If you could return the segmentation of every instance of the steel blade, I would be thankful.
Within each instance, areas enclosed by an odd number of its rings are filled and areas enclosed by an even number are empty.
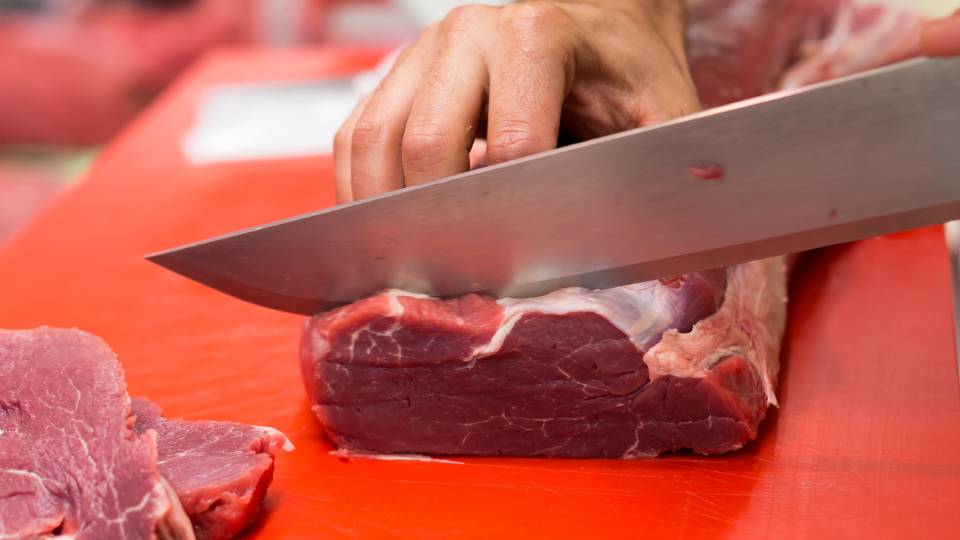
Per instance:
[[[960,59],[919,59],[794,91],[778,93],[697,114],[654,127],[638,129],[380,196],[151,255],[151,261],[239,298],[281,310],[309,314],[348,303],[389,287],[444,297],[473,292],[527,297],[567,286],[602,288],[728,265],[779,254],[801,251],[960,218]],[[723,178],[706,180],[694,168],[709,165],[724,171]]]

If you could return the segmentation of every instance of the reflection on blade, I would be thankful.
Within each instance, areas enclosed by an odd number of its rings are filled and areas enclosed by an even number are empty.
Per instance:
[[[532,296],[569,286],[605,288],[795,252],[960,218],[960,154],[955,146],[960,134],[960,59],[938,60],[920,59],[795,91],[775,94],[704,112],[656,126],[633,130],[221,237],[151,256],[153,261],[229,294],[276,309],[305,313],[332,308],[393,287],[444,298],[479,291],[496,296]],[[723,167],[722,179],[691,175],[691,165],[715,164]]]

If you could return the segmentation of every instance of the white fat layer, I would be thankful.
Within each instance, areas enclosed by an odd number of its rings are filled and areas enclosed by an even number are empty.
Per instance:
[[[774,387],[779,367],[779,350],[786,324],[788,266],[785,257],[777,257],[731,267],[723,305],[716,313],[697,322],[689,333],[681,333],[674,330],[667,331],[659,342],[644,355],[651,378],[667,375],[698,378],[706,376],[711,368],[723,359],[733,356],[741,357],[752,364],[762,379],[769,403],[777,405]]]
[[[401,291],[393,290],[386,293],[390,308],[388,315],[397,318],[401,317],[405,311],[403,304],[399,301],[398,296],[408,296]]]
[[[316,358],[324,358],[330,351],[331,346],[329,341],[323,333],[315,332],[311,332],[310,339],[312,347],[312,355]]]
[[[283,441],[281,448],[287,452],[295,451],[295,446],[283,433],[275,428],[267,426],[254,425],[252,426],[262,431],[266,435],[272,438],[275,438]]]
[[[543,296],[523,299],[506,298],[496,301],[504,310],[500,326],[491,340],[478,348],[465,361],[494,354],[498,351],[518,321],[530,313],[557,315],[576,313],[594,313],[603,317],[631,339],[639,350],[644,350],[676,321],[677,301],[682,300],[673,289],[658,280],[603,290],[590,290],[582,288],[565,288]],[[425,295],[409,293],[393,289],[385,292],[391,305],[390,316],[401,316],[403,309],[398,297],[431,298]],[[315,343],[315,350],[326,351],[329,346],[326,342],[321,344]],[[400,305],[400,309],[392,308],[394,304]],[[664,309],[650,309],[656,305]]]
[[[530,313],[557,315],[576,313],[594,313],[603,317],[631,339],[638,350],[645,350],[651,341],[668,329],[676,314],[673,308],[677,293],[657,280],[610,289],[592,291],[581,288],[565,288],[540,297],[521,299],[504,298],[497,302],[504,308],[503,321],[491,341],[476,350],[474,356],[481,357],[497,353],[517,322]],[[660,305],[665,309],[650,309],[654,305]]]

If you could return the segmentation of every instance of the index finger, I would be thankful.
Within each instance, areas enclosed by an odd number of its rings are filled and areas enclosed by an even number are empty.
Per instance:
[[[953,16],[933,21],[927,24],[922,33],[921,40],[921,48],[924,54],[930,56],[960,56],[960,11],[956,11]]]
[[[506,25],[514,26],[500,35],[513,36],[495,44],[491,56],[487,135],[487,161],[493,164],[556,148],[564,99],[568,91],[568,82],[572,77],[571,55],[562,40],[545,37],[553,34],[536,28],[543,18],[537,12],[507,20]]]
[[[351,168],[351,148],[353,133],[353,128],[369,100],[369,95],[361,99],[335,135],[333,154],[337,204],[350,202],[354,200],[351,184],[352,173]]]

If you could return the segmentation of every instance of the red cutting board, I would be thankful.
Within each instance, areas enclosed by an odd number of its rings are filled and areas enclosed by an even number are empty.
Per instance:
[[[830,249],[810,258],[796,274],[780,394],[783,408],[771,411],[756,441],[740,452],[712,458],[684,455],[648,460],[467,459],[461,464],[343,460],[332,457],[307,406],[296,365],[301,318],[245,304],[147,263],[141,257],[148,252],[334,204],[330,158],[189,167],[177,150],[200,92],[214,83],[343,74],[374,63],[376,52],[327,49],[277,53],[232,51],[215,54],[196,66],[108,149],[81,185],[64,196],[0,254],[0,327],[76,326],[104,337],[121,356],[131,393],[156,399],[172,416],[234,420],[278,427],[290,436],[298,449],[281,457],[264,512],[250,535],[260,538],[858,538],[960,538],[960,390],[954,346],[950,272],[942,231],[931,229]]]

